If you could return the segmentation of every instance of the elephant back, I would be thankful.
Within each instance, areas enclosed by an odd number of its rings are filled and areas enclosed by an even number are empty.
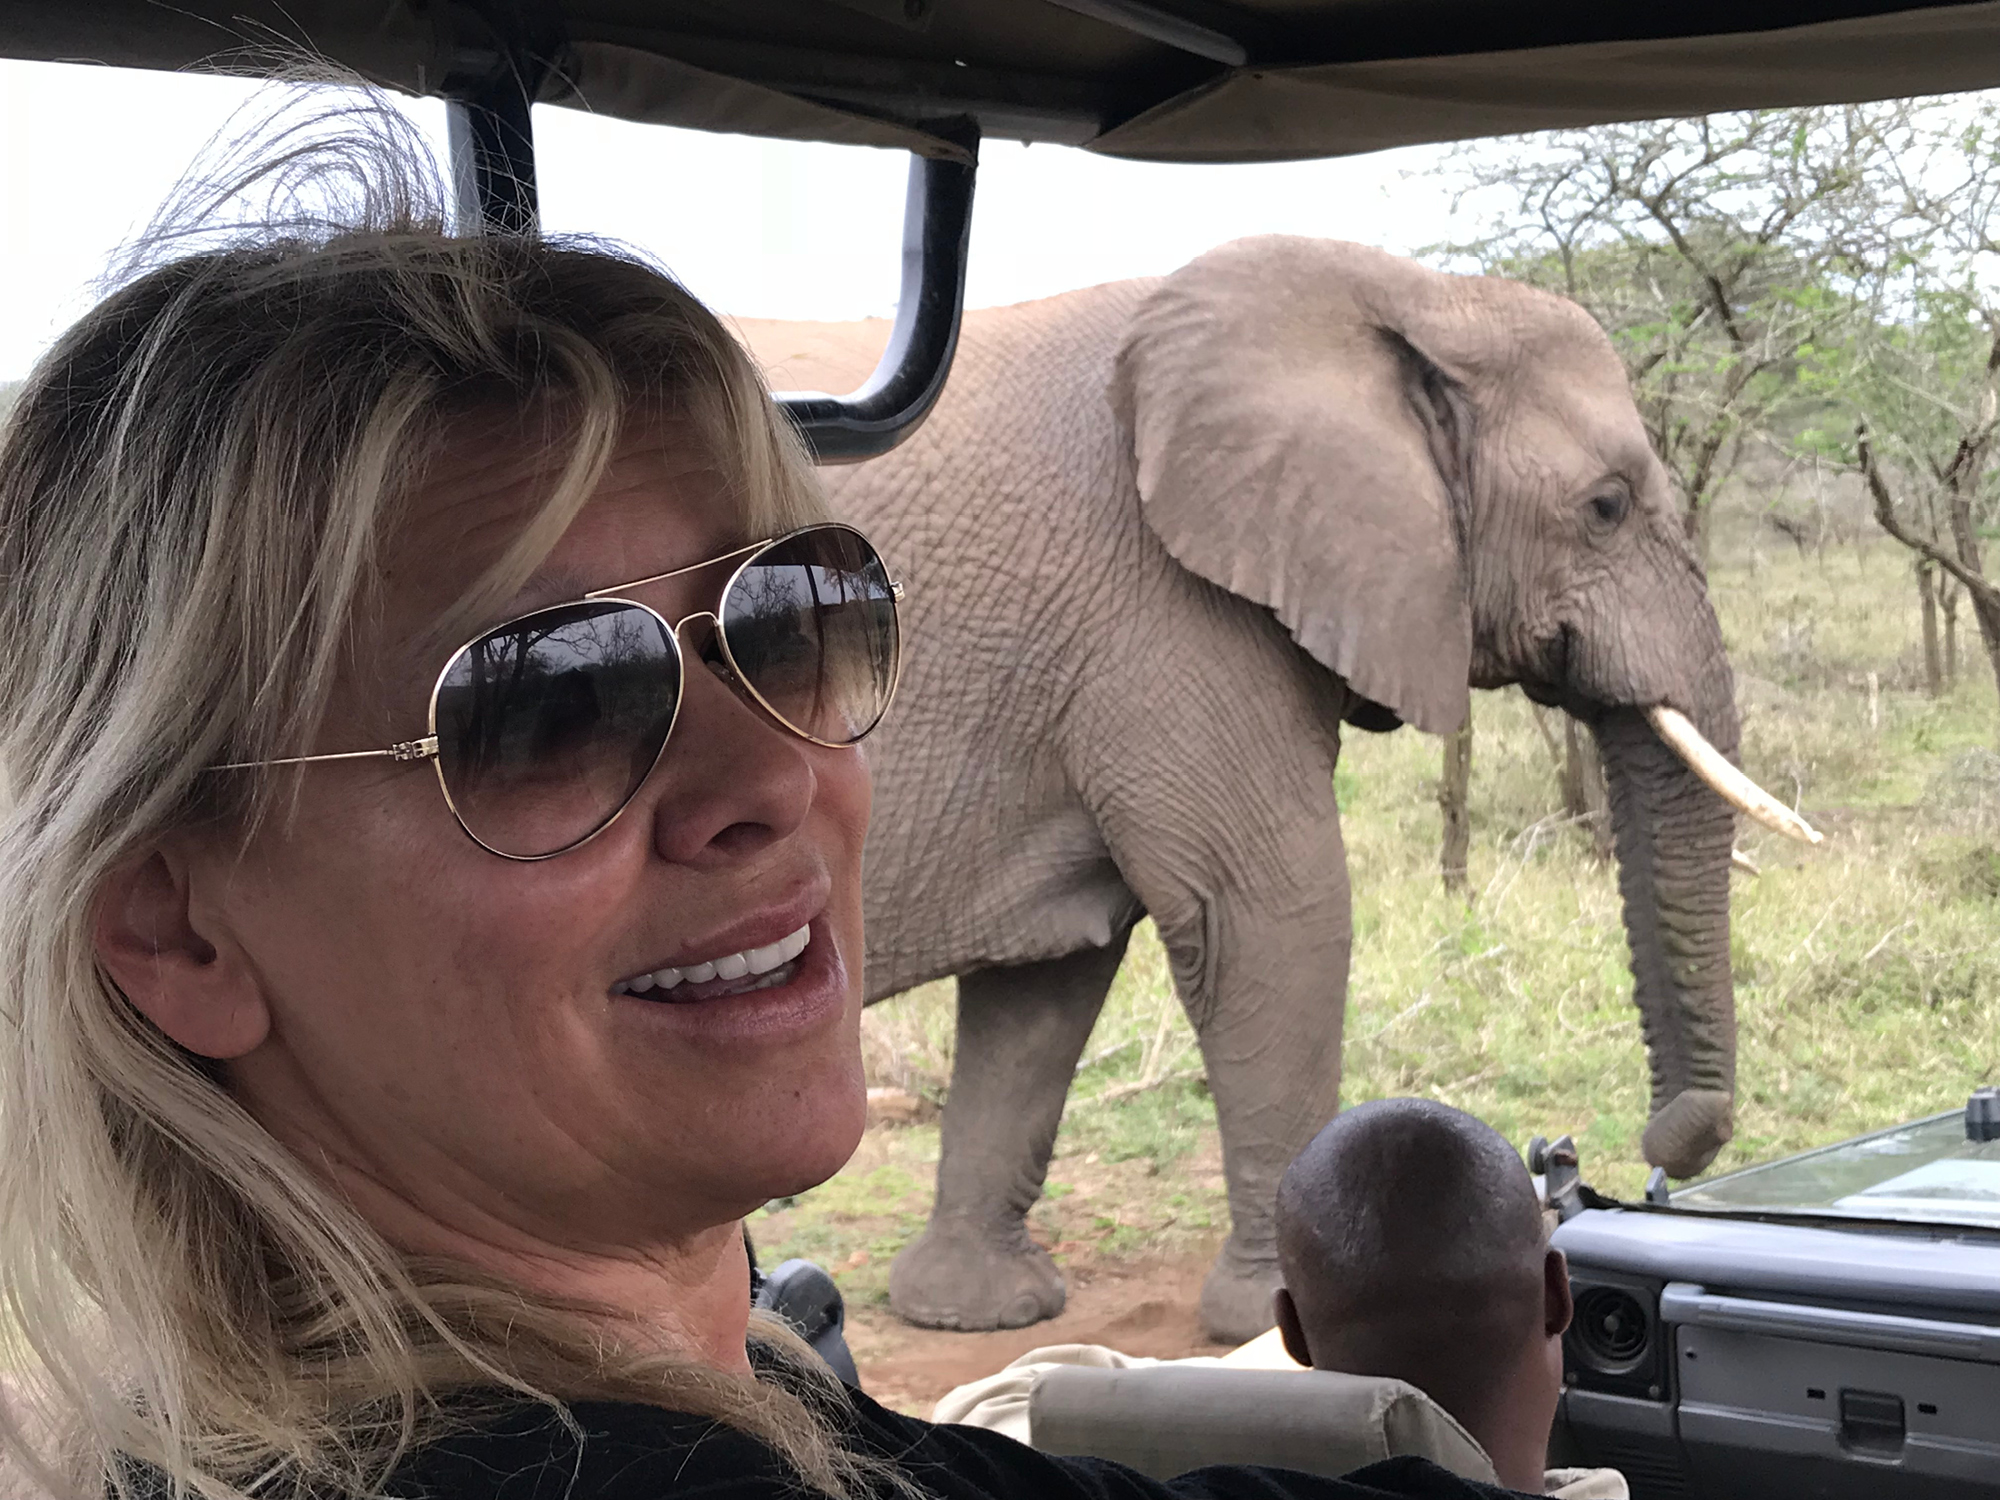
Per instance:
[[[877,791],[865,870],[869,928],[867,987],[871,997],[971,967],[1032,961],[1106,943],[1137,913],[1075,782],[1070,756],[1077,704],[1096,700],[1146,641],[1136,639],[1140,598],[1162,601],[1162,589],[1205,589],[1167,556],[1139,518],[1128,452],[1104,396],[1123,329],[1154,283],[1120,283],[967,315],[951,377],[933,414],[902,446],[875,460],[820,471],[836,515],[866,529],[906,588],[904,676],[896,707],[868,748]],[[854,389],[873,368],[889,332],[886,320],[814,325],[744,320],[736,325],[775,388]]]
[[[837,514],[868,530],[909,584],[913,620],[921,617],[929,584],[963,588],[971,565],[992,581],[974,588],[992,596],[990,611],[979,599],[953,598],[954,617],[987,612],[992,629],[1005,633],[1008,587],[1029,588],[1042,606],[1068,602],[1072,590],[1095,593],[1106,559],[1130,561],[1142,528],[1133,506],[1129,447],[1121,441],[1106,396],[1114,359],[1133,312],[1159,283],[1144,278],[966,314],[951,375],[931,417],[896,450],[866,463],[823,468],[822,478]],[[737,318],[732,324],[761,365],[772,388],[845,392],[858,387],[873,370],[891,330],[886,318],[824,323]]]
[[[858,388],[873,370],[888,340],[892,323],[887,319],[876,318],[848,321],[804,321],[730,317],[724,320],[757,361],[771,389],[844,393]]]

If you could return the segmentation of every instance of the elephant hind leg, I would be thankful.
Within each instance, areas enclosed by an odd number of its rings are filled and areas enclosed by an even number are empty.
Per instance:
[[[1058,1314],[1065,1303],[1065,1285],[1049,1256],[1028,1235],[1024,1217],[1041,1194],[1070,1082],[1124,954],[1129,928],[1108,945],[1033,964],[980,970],[960,976],[954,1066],[943,1122],[936,1194],[928,1228],[895,1258],[890,1275],[890,1302],[897,1315],[920,1326],[970,1330],[1022,1327]]]

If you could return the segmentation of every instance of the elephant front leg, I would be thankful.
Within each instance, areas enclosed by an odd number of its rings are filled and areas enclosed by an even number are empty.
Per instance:
[[[1020,1327],[1057,1315],[1065,1305],[1065,1285],[1050,1256],[1030,1239],[1024,1217],[1041,1194],[1070,1082],[1122,958],[1128,932],[1108,945],[1040,963],[982,970],[960,976],[954,1067],[943,1121],[935,1200],[928,1228],[896,1257],[890,1272],[890,1305],[899,1316],[921,1326],[972,1331]]]
[[[1312,983],[1324,991],[1314,997],[1271,995],[1266,1002],[1274,1009],[1313,1015],[1318,1023],[1308,1034],[1248,1037],[1235,1027],[1212,1025],[1200,1031],[1204,1062],[1223,1142],[1232,1230],[1204,1283],[1199,1312],[1204,1331],[1219,1343],[1240,1344],[1270,1329],[1274,1320],[1272,1293],[1280,1285],[1275,1232],[1275,1206],[1278,1183],[1289,1163],[1337,1109],[1340,1077],[1341,1002],[1346,984],[1345,941],[1337,958],[1329,956]]]
[[[1203,1287],[1200,1310],[1203,1329],[1218,1342],[1242,1343],[1273,1326],[1272,1293],[1279,1283],[1275,1222],[1276,1188],[1287,1166],[1338,1109],[1344,1012],[1350,953],[1349,892],[1337,822],[1330,820],[1296,826],[1276,870],[1245,860],[1200,893],[1163,894],[1154,912],[1201,1048],[1222,1142],[1232,1229]]]

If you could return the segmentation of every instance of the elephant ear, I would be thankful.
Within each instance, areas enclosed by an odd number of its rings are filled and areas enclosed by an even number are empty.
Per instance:
[[[1180,564],[1218,586],[1271,608],[1301,647],[1365,698],[1425,731],[1448,734],[1468,715],[1471,638],[1465,555],[1473,408],[1458,383],[1420,348],[1410,332],[1435,319],[1442,286],[1454,279],[1365,247],[1290,237],[1271,237],[1226,244],[1165,279],[1132,317],[1117,357],[1110,397],[1132,447],[1145,520]]]

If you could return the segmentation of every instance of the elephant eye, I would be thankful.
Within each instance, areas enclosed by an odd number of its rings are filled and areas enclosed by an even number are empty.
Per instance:
[[[1629,508],[1629,497],[1623,490],[1609,490],[1592,497],[1588,504],[1589,508],[1598,522],[1608,527],[1615,527],[1624,519]]]

